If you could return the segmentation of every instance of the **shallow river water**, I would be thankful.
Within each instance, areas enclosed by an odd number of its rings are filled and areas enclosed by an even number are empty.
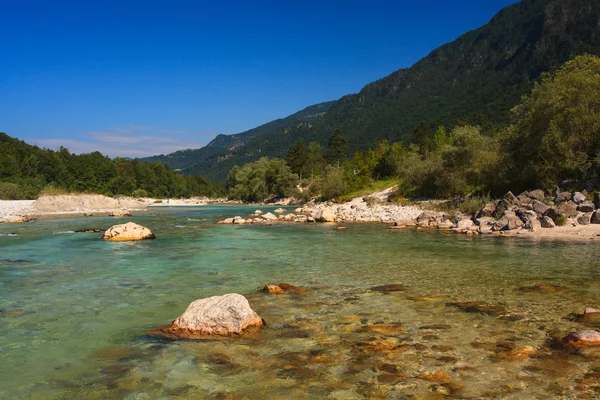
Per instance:
[[[103,242],[100,233],[73,233],[82,228],[106,228],[123,220],[100,217],[42,220],[20,225],[0,224],[0,398],[56,399],[71,398],[100,399],[199,399],[293,399],[368,399],[506,398],[510,399],[595,398],[600,397],[600,353],[593,350],[576,351],[559,346],[552,340],[577,329],[598,329],[595,322],[581,322],[576,316],[587,306],[600,308],[600,247],[594,243],[495,237],[467,237],[434,231],[388,230],[385,225],[355,224],[342,231],[329,224],[287,224],[239,226],[215,225],[223,216],[246,215],[253,210],[247,207],[205,206],[182,208],[156,208],[128,219],[153,229],[157,240],[127,243]],[[234,292],[243,294],[267,324],[259,333],[205,341],[169,341],[147,335],[153,329],[170,323],[195,299]],[[256,291],[267,283],[287,282],[307,289],[303,295],[269,295]]]

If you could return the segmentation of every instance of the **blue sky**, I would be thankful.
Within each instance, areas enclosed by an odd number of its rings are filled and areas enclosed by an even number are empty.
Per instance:
[[[299,2],[271,1],[82,1],[0,0],[0,131],[43,147],[56,148],[61,145],[77,153],[99,150],[108,155],[140,157],[202,146],[219,133],[237,133],[295,112],[309,105],[357,92],[366,84],[401,68],[410,66],[438,46],[488,22],[497,11],[515,0],[424,0],[416,2],[398,1],[308,1]]]

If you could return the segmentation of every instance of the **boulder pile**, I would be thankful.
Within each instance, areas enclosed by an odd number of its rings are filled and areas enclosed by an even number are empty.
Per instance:
[[[534,232],[544,229],[565,225],[577,225],[600,224],[600,193],[593,193],[594,201],[589,200],[590,196],[585,192],[562,192],[558,191],[553,195],[547,195],[543,190],[533,190],[535,191],[524,192],[516,196],[511,192],[506,193],[502,198],[495,202],[487,203],[476,215],[461,214],[455,215],[451,218],[443,212],[426,211],[417,217],[416,221],[418,227],[436,227],[442,229],[451,229],[459,233],[472,234],[491,234],[495,232],[526,230]]]

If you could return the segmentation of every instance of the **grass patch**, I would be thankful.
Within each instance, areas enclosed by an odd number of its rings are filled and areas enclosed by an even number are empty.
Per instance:
[[[39,195],[42,196],[44,195],[51,196],[66,195],[75,194],[72,192],[64,189],[53,185],[47,185],[40,191]]]
[[[377,181],[373,182],[366,187],[362,189],[351,192],[343,195],[338,198],[342,202],[350,201],[352,199],[356,197],[362,197],[371,194],[371,193],[381,191],[396,185],[398,184],[398,180],[385,180],[381,181]]]

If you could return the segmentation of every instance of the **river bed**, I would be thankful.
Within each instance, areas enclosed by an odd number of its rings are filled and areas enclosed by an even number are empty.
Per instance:
[[[153,209],[123,220],[105,217],[39,220],[24,224],[0,224],[0,398],[194,399],[327,398],[347,399],[456,398],[595,398],[600,395],[598,355],[593,349],[578,352],[557,347],[552,340],[576,329],[598,329],[594,322],[582,322],[575,316],[587,306],[600,308],[600,247],[594,243],[492,236],[467,237],[434,231],[390,230],[380,224],[349,224],[347,230],[337,230],[334,224],[215,225],[223,217],[249,214],[253,209],[241,206],[202,206]],[[268,325],[257,334],[206,341],[169,341],[146,335],[152,329],[170,323],[195,299],[234,292],[243,294]],[[153,229],[157,240],[131,243],[102,242],[100,233],[75,233],[84,228],[104,228],[130,220]],[[256,291],[266,283],[287,282],[307,289],[303,295],[269,295]]]

